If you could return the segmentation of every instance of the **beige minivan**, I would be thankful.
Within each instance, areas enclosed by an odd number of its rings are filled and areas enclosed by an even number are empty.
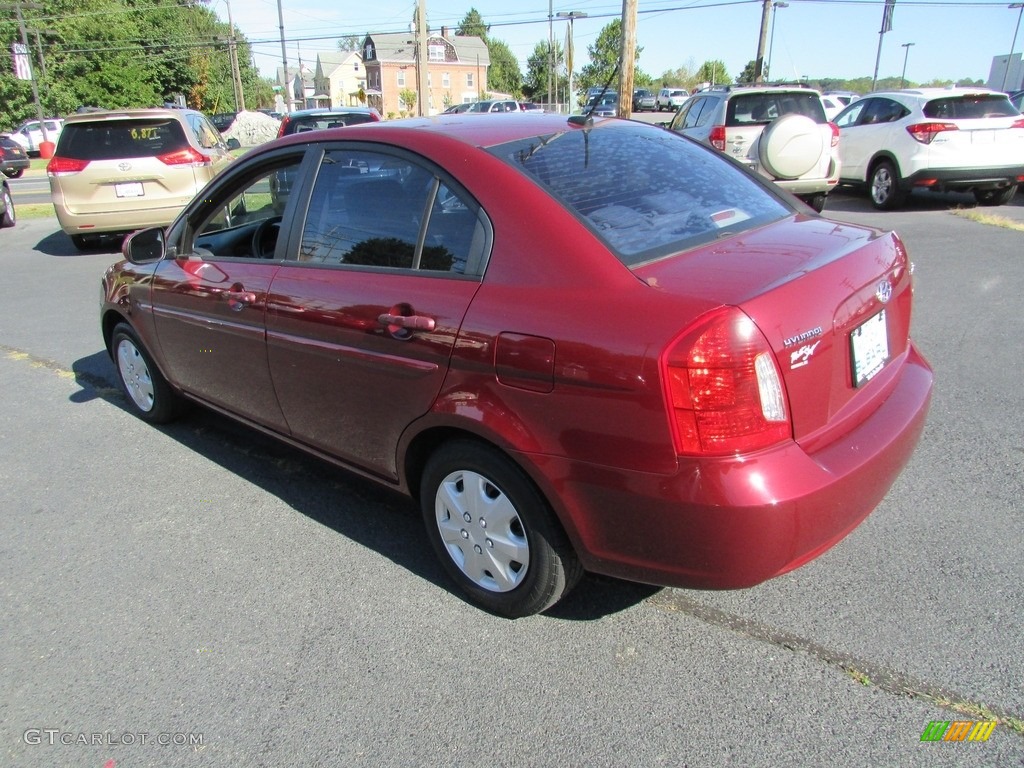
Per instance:
[[[67,117],[53,156],[46,168],[57,220],[79,250],[85,250],[97,243],[101,236],[120,235],[139,229],[169,224],[188,201],[234,159],[229,150],[238,146],[236,139],[226,143],[207,117],[200,112],[183,109],[154,108],[88,112]]]

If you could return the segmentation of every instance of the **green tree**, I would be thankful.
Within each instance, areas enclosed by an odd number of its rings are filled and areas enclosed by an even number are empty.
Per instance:
[[[719,60],[706,60],[697,71],[694,76],[699,83],[707,82],[713,84],[726,84],[732,82],[727,70],[723,62]]]
[[[489,39],[487,44],[490,60],[487,77],[488,81],[487,86],[489,90],[506,93],[518,98],[522,91],[522,76],[517,59],[507,44],[501,40]]]
[[[553,86],[555,94],[567,92],[568,86],[568,79],[565,72],[565,56],[561,45],[556,41],[552,47],[547,39],[536,44],[533,52],[527,61],[527,70],[522,89],[525,95],[536,101],[546,101],[548,92],[548,78],[553,66],[553,70],[556,74]],[[553,63],[550,57],[553,52]]]
[[[615,73],[618,68],[622,42],[622,28],[621,19],[614,19],[601,30],[594,43],[587,48],[590,61],[581,71],[576,81],[580,94],[590,87],[604,86],[611,78],[611,88],[616,88]],[[651,82],[651,77],[638,68],[634,66],[634,82]],[[638,60],[643,48],[636,46],[634,62]]]
[[[456,29],[455,34],[459,36],[473,36],[478,37],[486,42],[488,38],[489,26],[485,24],[481,15],[475,8],[471,8],[463,18]]]
[[[736,84],[747,84],[754,83],[756,74],[756,60],[750,60],[739,75],[736,78]],[[769,79],[767,66],[763,68],[763,76],[766,83]]]
[[[338,39],[337,44],[338,51],[343,52],[357,52],[361,50],[362,38],[356,35],[346,35]]]
[[[415,90],[407,89],[402,89],[399,93],[400,104],[404,105],[404,110],[408,113],[413,113],[415,109],[417,101],[417,93]]]

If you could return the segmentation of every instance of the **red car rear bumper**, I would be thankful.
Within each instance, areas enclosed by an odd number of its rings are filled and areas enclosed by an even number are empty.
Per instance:
[[[842,437],[811,454],[793,442],[749,456],[687,462],[681,459],[679,472],[671,476],[638,473],[532,454],[525,463],[538,466],[548,493],[573,540],[584,566],[592,572],[665,586],[714,589],[750,587],[806,563],[840,541],[878,505],[908,461],[921,434],[929,405],[933,375],[925,359],[911,346],[887,398],[864,422]]]

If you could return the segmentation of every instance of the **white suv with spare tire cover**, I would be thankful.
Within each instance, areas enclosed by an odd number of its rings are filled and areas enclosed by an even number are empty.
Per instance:
[[[841,134],[842,183],[867,187],[873,205],[881,210],[899,207],[911,190],[971,192],[980,205],[1001,205],[1010,201],[1024,177],[1024,118],[1005,93],[974,87],[970,88],[929,88],[873,93],[852,103],[835,118]]]
[[[779,186],[801,198],[817,211],[823,210],[828,194],[839,181],[838,128],[827,120],[818,91],[798,86],[719,86],[693,95],[678,111],[669,125],[670,129],[718,149],[734,160],[771,179]]]

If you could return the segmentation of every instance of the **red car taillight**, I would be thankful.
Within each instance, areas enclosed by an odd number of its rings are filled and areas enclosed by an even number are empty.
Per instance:
[[[838,126],[833,122],[829,122],[828,124],[831,130],[831,147],[835,147],[839,145],[840,133]]]
[[[1011,126],[1011,128],[1024,128],[1024,118],[1023,118],[1016,120]]]
[[[726,134],[726,130],[724,125],[717,125],[712,127],[709,136],[709,141],[712,146],[717,149],[723,151],[725,150]]]
[[[908,126],[906,129],[914,139],[923,144],[930,144],[937,134],[945,131],[958,130],[958,126],[954,124],[948,123],[928,122],[930,123],[920,123]]]
[[[167,165],[178,165],[207,166],[212,164],[211,158],[203,154],[191,147],[185,147],[187,148],[157,156],[157,159]]]
[[[286,115],[281,120],[277,136],[280,138],[286,135],[287,126],[291,121],[290,117]]]
[[[676,451],[680,454],[725,455],[751,451],[769,446],[792,437],[792,430],[786,405],[786,396],[781,377],[768,341],[754,323],[738,308],[728,307],[705,315],[676,339],[662,355],[661,368]]]
[[[90,161],[57,156],[53,156],[50,160],[46,168],[47,175],[64,175],[77,173],[85,169]]]

